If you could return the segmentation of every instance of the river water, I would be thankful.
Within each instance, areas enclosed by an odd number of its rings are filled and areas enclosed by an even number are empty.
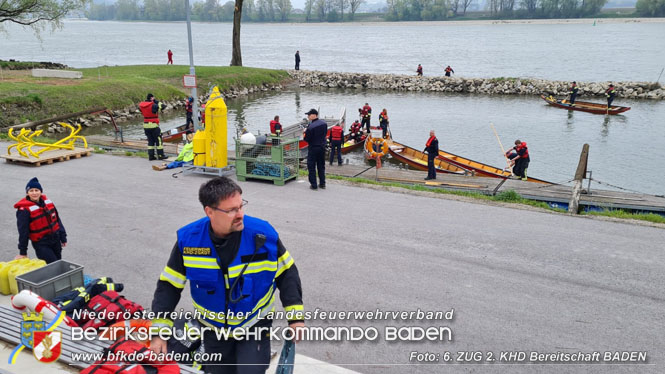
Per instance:
[[[319,108],[324,116],[338,116],[342,107],[347,107],[348,119],[354,119],[360,106],[367,101],[374,107],[376,122],[380,109],[387,107],[396,141],[421,149],[431,128],[437,132],[442,149],[500,167],[504,163],[499,145],[490,127],[493,122],[505,147],[518,138],[529,144],[532,161],[528,171],[530,175],[555,182],[572,180],[583,143],[590,143],[589,169],[597,180],[632,190],[656,194],[664,194],[665,176],[663,162],[665,158],[665,102],[616,100],[615,104],[633,107],[623,115],[607,117],[549,107],[537,97],[467,95],[368,91],[316,90],[291,88],[281,92],[254,95],[229,101],[229,145],[236,126],[245,126],[253,132],[267,132],[270,118],[279,113],[284,125],[298,122],[309,108]],[[384,73],[406,73],[422,62],[427,76],[443,64],[451,64],[459,76],[497,77],[505,76],[588,81],[656,80],[665,60],[665,50],[662,37],[665,33],[665,23],[648,21],[605,23],[582,20],[563,24],[539,23],[473,23],[269,24],[244,24],[242,34],[244,65],[269,68],[291,68],[295,49],[301,50],[303,69]],[[0,41],[0,58],[60,62],[77,67],[161,63],[166,61],[166,50],[173,49],[177,65],[188,63],[185,23],[138,23],[66,21],[64,29],[53,34],[45,33],[40,44],[31,33],[10,25]],[[194,23],[195,60],[198,65],[227,65],[230,60],[231,24]],[[136,122],[124,125],[127,137],[142,137],[141,124]],[[163,130],[184,123],[184,116],[173,115],[163,123]],[[364,163],[361,153],[348,155],[352,163]],[[110,128],[86,129],[87,133],[111,133]]]
[[[557,80],[596,81],[655,81],[665,63],[665,22],[647,19],[629,20],[607,20],[580,20],[521,23],[451,22],[308,24],[265,24],[247,23],[242,25],[241,40],[244,66],[284,69],[293,68],[295,50],[299,50],[302,58],[301,68],[308,70],[406,74],[415,72],[418,63],[423,64],[425,75],[441,75],[445,65],[451,65],[458,76],[467,77],[530,77]],[[0,34],[0,59],[34,60],[60,62],[75,67],[167,63],[166,50],[172,49],[176,64],[189,65],[186,23],[163,23],[96,21],[71,21],[64,22],[64,28],[52,34],[45,32],[41,44],[31,32],[17,26],[7,25],[8,34]],[[192,30],[194,41],[195,65],[227,66],[231,59],[231,23],[193,23]]]
[[[529,169],[529,175],[554,182],[567,182],[574,176],[584,142],[590,145],[589,166],[594,178],[607,185],[592,184],[592,188],[614,189],[608,184],[636,191],[663,195],[665,182],[663,162],[665,158],[665,126],[661,123],[665,115],[665,103],[650,101],[621,101],[617,104],[633,107],[626,115],[607,116],[568,111],[548,106],[538,97],[465,95],[341,90],[304,90],[293,88],[278,93],[258,94],[228,101],[229,115],[229,148],[233,146],[236,126],[244,126],[253,133],[269,131],[268,122],[276,115],[280,115],[282,124],[286,125],[298,122],[309,108],[320,108],[321,116],[338,117],[342,107],[347,109],[347,121],[357,118],[357,108],[368,101],[373,107],[373,124],[377,124],[379,111],[385,107],[388,111],[392,133],[396,141],[422,150],[431,128],[437,132],[441,149],[502,168],[504,164],[500,146],[490,126],[493,122],[504,147],[509,147],[518,138],[528,143],[532,160]],[[125,137],[144,137],[140,121],[125,125]],[[185,122],[183,114],[169,117],[163,122],[162,129],[169,129]],[[365,164],[362,150],[345,156],[353,164]],[[87,129],[89,133],[112,134],[112,128]],[[398,167],[394,164],[387,163],[387,167]]]

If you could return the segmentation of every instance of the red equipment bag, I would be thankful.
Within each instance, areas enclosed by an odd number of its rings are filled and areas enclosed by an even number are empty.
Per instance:
[[[88,303],[86,308],[86,312],[91,312],[95,314],[85,313],[82,321],[87,321],[82,326],[84,329],[89,327],[98,328],[102,326],[108,326],[116,322],[134,318],[132,315],[137,312],[141,312],[144,310],[142,306],[125,298],[114,291],[105,291],[91,299]]]
[[[175,361],[156,362],[149,359],[150,350],[143,345],[135,341],[122,339],[116,342],[107,349],[104,350],[104,359],[96,362],[87,368],[82,370],[79,374],[180,374],[180,369]],[[128,357],[142,357],[141,360],[130,361],[122,359],[122,353]],[[109,361],[110,354],[113,354],[115,359]]]

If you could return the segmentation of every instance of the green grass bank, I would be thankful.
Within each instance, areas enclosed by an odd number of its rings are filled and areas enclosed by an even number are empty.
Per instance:
[[[148,92],[153,93],[159,100],[170,100],[184,98],[190,91],[182,87],[182,76],[189,73],[189,67],[180,65],[171,66],[157,65],[137,65],[91,68],[74,70],[83,72],[83,79],[36,78],[31,76],[29,71],[4,71],[0,84],[0,127],[6,127],[22,123],[86,110],[97,107],[106,107],[110,109],[122,109],[144,100]],[[289,78],[286,71],[241,67],[217,67],[205,66],[196,68],[199,95],[207,91],[209,84],[217,85],[223,90],[278,84]]]

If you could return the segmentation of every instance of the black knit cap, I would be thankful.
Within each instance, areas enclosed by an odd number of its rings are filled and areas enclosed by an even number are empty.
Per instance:
[[[42,186],[36,177],[34,177],[27,183],[26,188],[26,194],[30,189],[35,188],[36,188],[43,192]]]

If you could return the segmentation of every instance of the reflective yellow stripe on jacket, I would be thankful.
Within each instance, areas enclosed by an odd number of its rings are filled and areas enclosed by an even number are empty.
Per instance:
[[[175,287],[181,289],[185,287],[186,281],[186,276],[174,270],[167,266],[166,265],[159,278],[160,280],[168,282]]]
[[[183,256],[183,262],[185,267],[197,268],[210,269],[220,269],[216,259],[211,257],[186,256]]]

